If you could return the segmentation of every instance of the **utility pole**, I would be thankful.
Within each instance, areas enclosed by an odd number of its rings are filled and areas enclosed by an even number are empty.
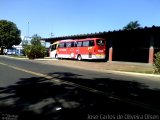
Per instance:
[[[29,27],[29,20],[27,23],[27,27],[26,36],[24,36],[23,40],[24,44],[29,44],[30,42],[31,36],[30,38],[29,31],[30,27],[29,29],[30,25]]]
[[[27,26],[28,24],[27,29],[27,36],[29,39],[29,21],[28,23]]]
[[[51,37],[55,36],[54,35],[51,31]]]

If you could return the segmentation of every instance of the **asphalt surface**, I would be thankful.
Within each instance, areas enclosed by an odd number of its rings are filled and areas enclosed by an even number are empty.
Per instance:
[[[53,120],[58,119],[62,120],[69,119],[79,120],[92,119],[154,119],[160,119],[160,83],[159,78],[125,75],[113,73],[100,72],[96,71],[90,71],[82,69],[71,68],[67,67],[50,65],[38,63],[33,60],[20,60],[8,58],[0,55],[0,106],[1,118],[5,120],[6,119],[31,120]]]

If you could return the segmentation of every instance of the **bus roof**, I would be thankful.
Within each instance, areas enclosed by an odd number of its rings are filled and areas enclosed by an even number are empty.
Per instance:
[[[57,41],[53,43],[50,45],[57,44],[61,41]]]
[[[58,42],[67,42],[80,41],[92,40],[99,39],[104,39],[102,38],[86,38],[82,39],[73,39],[61,40]]]

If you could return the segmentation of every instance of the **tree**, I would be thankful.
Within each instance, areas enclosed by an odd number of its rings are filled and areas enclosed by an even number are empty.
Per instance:
[[[3,49],[5,48],[9,48],[13,46],[13,45],[17,45],[20,44],[21,40],[20,33],[21,35],[21,31],[17,28],[16,24],[10,21],[4,20],[0,20],[0,42],[1,54],[3,54]]]
[[[139,25],[138,21],[133,21],[129,22],[125,27],[124,25],[123,30],[130,30],[134,29],[141,28],[140,23]]]
[[[41,37],[36,34],[34,35],[33,36],[31,42],[32,45],[41,45],[41,41],[40,43]]]
[[[26,45],[24,48],[25,53],[29,59],[42,58],[45,56],[46,50],[44,46],[42,46],[40,41],[41,39],[41,37],[37,35],[35,35],[32,37],[31,44],[32,45]]]

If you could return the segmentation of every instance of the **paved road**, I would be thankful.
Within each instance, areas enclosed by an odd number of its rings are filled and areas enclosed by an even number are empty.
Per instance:
[[[120,75],[113,73],[108,73],[84,70],[59,66],[44,65],[32,60],[19,60],[7,58],[3,56],[0,56],[0,110],[2,119],[8,118],[23,119],[37,120],[66,119],[109,119],[128,119],[139,118],[152,119],[150,118],[159,119],[160,117],[160,103],[159,105],[160,97],[160,85],[159,78],[149,77],[134,76]]]

